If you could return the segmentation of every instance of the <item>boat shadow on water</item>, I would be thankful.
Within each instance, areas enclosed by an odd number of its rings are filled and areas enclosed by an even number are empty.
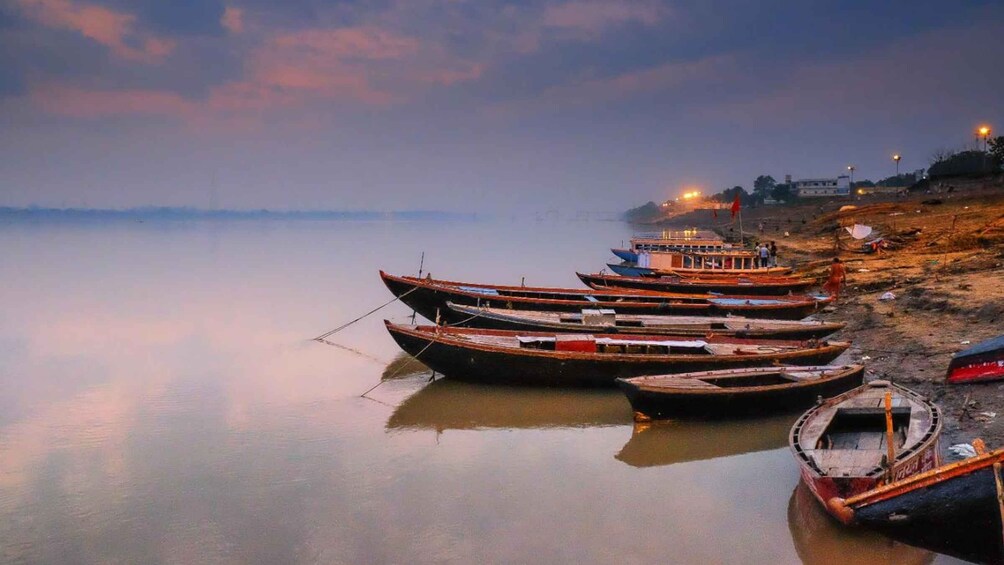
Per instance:
[[[387,431],[417,429],[445,430],[567,428],[627,425],[632,422],[632,412],[626,399],[619,391],[612,389],[571,389],[516,387],[470,383],[441,378],[425,386],[406,399],[394,411],[386,423]]]
[[[859,529],[845,527],[827,514],[820,506],[803,482],[799,481],[790,498],[788,506],[788,523],[796,553],[805,565],[822,565],[827,564],[860,565],[889,564],[917,565],[933,563],[935,557],[934,553],[889,539],[879,534]]]
[[[399,352],[396,356],[385,368],[381,375],[381,381],[397,380],[412,377],[423,374],[427,375],[431,375],[431,369],[419,360],[405,352]]]
[[[649,467],[712,459],[783,448],[787,443],[788,432],[792,423],[797,417],[797,412],[758,419],[746,419],[715,421],[681,420],[658,420],[646,423],[635,423],[631,437],[615,458],[634,467]]]

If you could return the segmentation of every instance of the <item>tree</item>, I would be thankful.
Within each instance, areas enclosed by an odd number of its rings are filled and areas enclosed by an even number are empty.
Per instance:
[[[761,175],[755,178],[753,192],[757,201],[761,202],[769,196],[770,196],[776,185],[775,179],[768,175]]]
[[[951,153],[933,163],[928,170],[928,178],[935,179],[941,177],[966,176],[979,176],[996,171],[999,167],[1000,162],[992,152],[989,156],[984,151],[968,150],[956,153]]]
[[[999,164],[1004,162],[1004,136],[998,136],[989,140],[988,143],[989,152],[993,159]]]
[[[903,174],[888,177],[877,182],[876,185],[882,187],[902,187],[911,186],[919,180],[914,173],[903,173]]]
[[[793,200],[797,197],[795,196],[792,185],[785,183],[775,185],[770,195],[774,200],[779,201],[788,202]]]

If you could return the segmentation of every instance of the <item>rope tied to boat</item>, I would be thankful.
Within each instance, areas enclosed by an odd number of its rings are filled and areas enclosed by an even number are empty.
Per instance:
[[[393,379],[395,377],[403,370],[405,366],[400,367],[390,375],[381,379],[378,383],[360,395],[360,397],[366,398],[368,394],[389,380]],[[411,357],[416,360],[422,354],[430,347],[434,344],[439,336],[439,331],[433,333],[433,336],[429,343],[416,354]],[[433,378],[435,375],[435,371],[433,371]]]
[[[322,341],[326,338],[334,334],[371,315],[389,305],[397,301],[418,289],[420,287],[415,287],[395,297],[391,300],[356,318],[330,331],[313,338],[314,341]]]

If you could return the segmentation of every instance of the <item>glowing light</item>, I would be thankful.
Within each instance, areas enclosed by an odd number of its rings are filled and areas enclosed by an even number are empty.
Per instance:
[[[689,191],[682,194],[681,199],[688,200],[699,197],[701,193],[698,189],[693,191]]]
[[[897,154],[894,154],[892,157],[893,160],[897,162],[901,160],[901,155]]]
[[[980,127],[977,131],[979,135],[980,136],[985,138],[989,136],[991,130],[992,129],[988,126],[985,125]]]

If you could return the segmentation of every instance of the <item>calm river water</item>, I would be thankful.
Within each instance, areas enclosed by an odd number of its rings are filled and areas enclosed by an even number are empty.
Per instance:
[[[122,222],[112,223],[9,223],[0,227],[0,561],[18,563],[727,563],[947,563],[953,561],[830,523],[798,483],[796,466],[785,445],[792,416],[728,424],[665,423],[643,428],[633,426],[629,406],[618,392],[509,389],[429,380],[427,372],[404,357],[382,327],[382,317],[403,320],[411,313],[399,302],[331,337],[337,348],[310,339],[390,299],[376,272],[415,273],[425,250],[425,270],[445,279],[578,286],[574,270],[598,270],[610,256],[607,248],[631,237],[627,226],[614,222]],[[382,382],[366,399],[361,393]]]

